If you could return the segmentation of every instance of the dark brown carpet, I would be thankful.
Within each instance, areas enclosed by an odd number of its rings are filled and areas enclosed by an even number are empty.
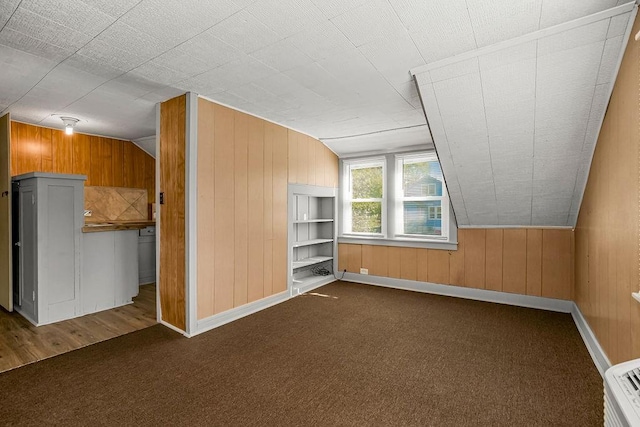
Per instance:
[[[188,340],[160,325],[4,373],[0,375],[0,425],[25,425],[312,425],[519,426],[542,425],[591,426],[602,425],[602,381],[569,314],[564,314],[339,282],[318,289],[330,298],[305,295]]]

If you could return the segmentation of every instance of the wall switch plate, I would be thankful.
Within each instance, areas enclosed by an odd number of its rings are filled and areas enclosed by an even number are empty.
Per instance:
[[[368,275],[368,269],[364,268],[360,268],[360,274]]]

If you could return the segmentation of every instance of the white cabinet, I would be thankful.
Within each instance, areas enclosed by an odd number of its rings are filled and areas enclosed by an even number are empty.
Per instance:
[[[18,290],[16,310],[34,324],[41,325],[75,317],[80,313],[80,273],[81,229],[83,225],[84,183],[86,176],[39,173],[35,172],[18,176],[13,178],[19,211],[16,219],[18,235],[15,243],[18,248]]]
[[[156,252],[155,227],[147,227],[139,231],[138,248],[139,270],[139,284],[142,285],[156,282]]]
[[[81,315],[88,314],[124,305],[131,303],[133,297],[138,295],[138,259],[137,255],[138,243],[138,230],[117,230],[86,233],[83,236],[82,279],[81,308]]]
[[[290,212],[289,221],[289,288],[292,295],[302,293],[331,282],[335,280],[334,271],[336,264],[334,257],[336,250],[336,189],[332,188],[290,184],[289,189],[289,206]]]

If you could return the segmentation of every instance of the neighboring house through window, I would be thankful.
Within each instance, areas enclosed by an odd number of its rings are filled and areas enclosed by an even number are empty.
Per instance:
[[[450,204],[441,168],[434,152],[422,152],[343,160],[341,179],[341,236],[345,238],[391,240],[449,242],[449,220]]]

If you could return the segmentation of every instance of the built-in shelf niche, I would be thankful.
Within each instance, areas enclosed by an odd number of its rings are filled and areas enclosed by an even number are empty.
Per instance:
[[[289,227],[290,239],[289,249],[290,269],[290,287],[292,294],[298,294],[334,280],[334,275],[336,244],[335,238],[336,230],[335,218],[336,214],[336,202],[335,189],[330,188],[300,185],[290,185],[289,197],[290,215]],[[331,273],[325,276],[317,274],[320,269]]]

